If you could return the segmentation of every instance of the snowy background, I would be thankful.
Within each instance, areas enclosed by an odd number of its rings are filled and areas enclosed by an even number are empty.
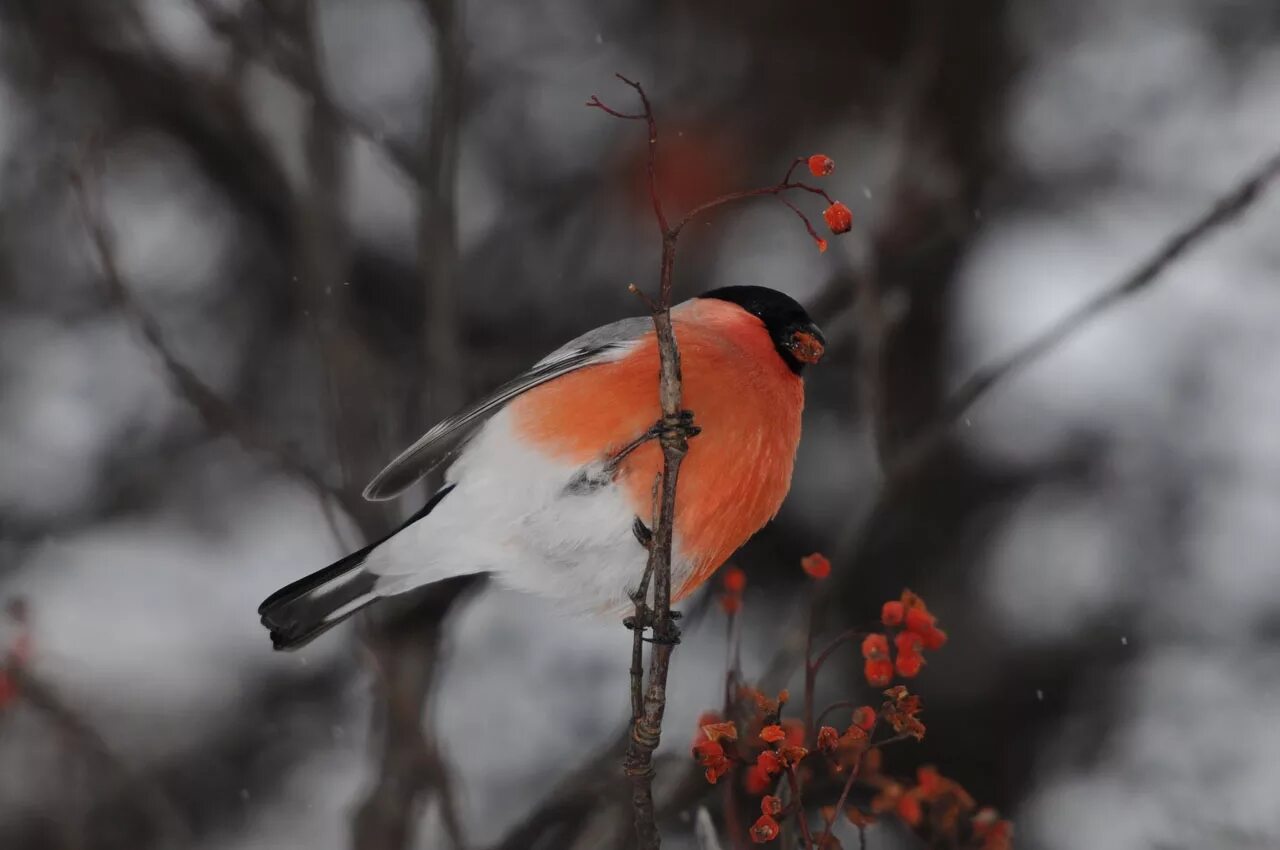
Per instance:
[[[417,506],[322,506],[314,489],[271,450],[245,450],[249,431],[350,494],[443,411],[492,387],[580,331],[637,311],[625,285],[653,279],[658,248],[639,178],[644,146],[639,128],[582,107],[589,94],[630,109],[615,70],[646,82],[660,115],[667,198],[684,207],[718,191],[775,181],[792,157],[821,150],[838,162],[828,188],[854,209],[855,229],[820,255],[787,210],[764,201],[717,215],[682,244],[676,286],[685,294],[728,283],[770,284],[814,306],[834,346],[811,379],[799,473],[783,515],[740,554],[748,574],[746,672],[761,674],[796,611],[800,555],[825,550],[846,571],[838,616],[859,623],[906,585],[922,593],[952,637],[920,680],[931,734],[906,760],[929,760],[1016,820],[1018,847],[1056,849],[1280,847],[1280,254],[1280,191],[1186,257],[1148,291],[1112,310],[982,399],[856,553],[847,544],[879,486],[851,292],[869,280],[894,318],[881,364],[887,442],[928,423],[951,388],[1120,277],[1280,147],[1280,8],[1266,0],[979,0],[967,3],[588,2],[459,4],[454,0],[18,0],[0,7],[0,602],[27,601],[33,650],[29,671],[92,730],[93,745],[22,696],[0,707],[0,846],[19,848],[321,848],[353,845],[353,820],[383,760],[379,664],[348,627],[292,656],[271,653],[254,609],[278,585],[324,564]],[[555,619],[538,601],[479,584],[448,606],[424,726],[447,769],[469,847],[496,847],[621,729],[630,636],[620,627]],[[719,615],[697,598],[673,667],[667,743],[678,761],[699,712],[719,703],[725,639]],[[627,846],[616,809],[597,808],[525,842],[530,849]],[[193,404],[140,328],[145,313],[171,353],[237,414],[220,423]],[[113,298],[72,185],[84,179],[130,298]],[[409,847],[450,847],[438,794],[410,820]],[[668,819],[674,847],[688,845],[690,799]],[[913,846],[891,829],[872,829],[868,847]]]

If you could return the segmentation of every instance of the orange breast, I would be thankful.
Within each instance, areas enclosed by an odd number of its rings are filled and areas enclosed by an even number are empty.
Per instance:
[[[675,528],[680,555],[694,563],[691,577],[674,591],[677,599],[688,595],[777,513],[788,491],[801,429],[803,383],[778,356],[761,322],[735,305],[710,299],[690,301],[673,311],[673,325],[682,357],[683,406],[691,411],[703,432],[692,440],[678,480]],[[573,463],[584,464],[607,457],[639,436],[659,418],[657,345],[652,331],[621,361],[583,368],[519,396],[510,406],[517,431],[548,453]],[[654,484],[663,467],[660,447],[653,441],[633,451],[619,468],[618,477],[636,515],[652,523]]]

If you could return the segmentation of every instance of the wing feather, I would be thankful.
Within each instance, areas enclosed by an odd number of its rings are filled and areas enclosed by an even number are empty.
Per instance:
[[[598,328],[575,339],[543,358],[526,372],[501,386],[474,405],[436,424],[392,461],[368,483],[363,493],[365,500],[380,501],[396,497],[415,482],[455,456],[464,446],[477,427],[513,398],[527,391],[578,369],[624,356],[652,326],[648,318],[636,317],[621,320]]]

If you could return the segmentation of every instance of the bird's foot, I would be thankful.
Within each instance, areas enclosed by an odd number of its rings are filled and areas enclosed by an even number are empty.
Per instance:
[[[648,436],[658,439],[676,437],[686,440],[691,439],[701,433],[701,428],[694,423],[694,415],[692,411],[682,410],[673,416],[660,418],[648,431]]]
[[[653,637],[649,639],[651,643],[674,646],[681,642],[681,631],[676,621],[682,612],[671,611],[669,619],[653,624]]]
[[[676,621],[682,618],[682,612],[674,610],[669,611],[669,617],[660,621],[655,612],[643,600],[639,601],[632,597],[637,607],[637,614],[625,617],[623,623],[627,629],[634,630],[638,627],[642,630],[653,629],[653,636],[641,639],[653,643],[672,645],[680,643],[681,633]]]
[[[634,518],[632,530],[638,541],[646,550],[651,548],[653,537],[653,533],[638,516]]]

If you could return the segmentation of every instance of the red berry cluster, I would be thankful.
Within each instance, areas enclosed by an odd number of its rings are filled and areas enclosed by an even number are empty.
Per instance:
[[[872,633],[862,641],[862,653],[864,660],[864,673],[869,684],[875,687],[887,686],[895,674],[904,678],[912,678],[918,675],[924,664],[924,651],[940,649],[947,641],[946,633],[937,627],[936,620],[920,597],[909,590],[904,590],[900,599],[886,602],[882,608],[881,621],[886,627],[902,629],[892,637],[897,658],[891,657],[889,639],[886,634]]]

